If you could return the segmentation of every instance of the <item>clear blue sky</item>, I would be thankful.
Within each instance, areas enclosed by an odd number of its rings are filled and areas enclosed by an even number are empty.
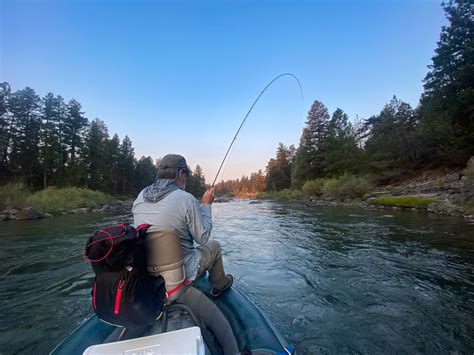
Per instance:
[[[30,86],[42,96],[50,91],[67,99],[75,98],[81,103],[88,119],[100,118],[105,121],[111,134],[130,135],[137,157],[148,155],[157,158],[171,152],[183,154],[193,169],[197,163],[202,166],[208,182],[212,179],[231,139],[253,100],[266,83],[279,73],[292,72],[301,80],[305,97],[303,117],[314,99],[322,100],[332,113],[339,106],[353,119],[358,115],[365,118],[378,113],[394,94],[415,106],[422,91],[422,84],[442,27],[447,22],[439,1],[418,0],[324,1],[87,1],[1,0],[1,9],[1,80],[9,82],[14,90]],[[273,156],[278,143],[297,144],[302,128],[301,104],[298,86],[288,77],[275,84],[257,106],[240,136],[222,178],[236,178],[265,167],[269,158]]]

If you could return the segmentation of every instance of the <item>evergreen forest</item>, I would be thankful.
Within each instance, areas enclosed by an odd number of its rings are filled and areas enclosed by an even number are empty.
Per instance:
[[[41,98],[30,86],[13,92],[8,82],[2,82],[0,88],[0,180],[3,184],[14,181],[22,183],[34,191],[44,189],[51,186],[62,187],[83,187],[116,195],[134,195],[155,180],[156,172],[156,164],[150,156],[136,159],[132,142],[127,135],[121,140],[117,134],[111,136],[104,121],[97,118],[91,121],[86,118],[81,105],[77,100],[72,99],[67,102],[59,95],[48,93]],[[198,165],[189,180],[188,185],[191,192],[201,196],[205,189],[202,168]]]

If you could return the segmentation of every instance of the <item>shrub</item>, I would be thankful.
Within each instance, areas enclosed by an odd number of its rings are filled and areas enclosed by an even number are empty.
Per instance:
[[[341,193],[344,198],[354,199],[363,197],[367,192],[369,192],[372,186],[365,178],[348,175],[345,175],[341,178],[342,182]]]
[[[64,211],[68,211],[79,208],[95,208],[105,203],[110,202],[111,197],[103,192],[95,191],[83,188],[72,187],[59,189],[54,187],[50,187],[46,189],[38,192],[29,198],[28,203],[33,207],[43,212],[56,214]]]
[[[21,208],[26,207],[28,198],[31,196],[31,193],[26,187],[23,183],[10,183],[1,187],[0,188],[0,209],[11,208]]]
[[[285,189],[283,190],[278,191],[275,193],[275,197],[279,200],[288,200],[292,199],[292,190],[290,189]]]
[[[304,199],[305,195],[302,190],[292,190],[291,194],[291,198],[296,200],[300,200]]]
[[[264,192],[261,192],[256,195],[256,199],[272,199],[274,198],[272,193],[263,191]]]
[[[344,174],[344,175],[338,178],[334,178],[325,180],[323,187],[323,192],[329,195],[333,198],[338,200],[343,201],[347,199],[351,199],[360,198],[370,190],[371,185],[366,178],[353,176],[355,175]]]
[[[288,189],[283,189],[285,190],[281,190],[274,193],[274,197],[279,200],[294,200],[301,199],[303,198],[303,194],[302,192],[298,190]]]
[[[323,193],[328,195],[335,199],[342,200],[359,198],[366,194],[370,189],[372,185],[367,178],[346,174],[338,178],[324,179],[323,178],[308,181],[304,184],[301,190],[291,189],[286,189],[274,192],[262,192],[257,195],[257,199],[272,199],[272,198],[280,200],[298,200],[306,198],[317,197],[321,196]]]
[[[322,195],[323,193],[323,189],[325,181],[325,179],[314,179],[316,180],[311,180],[306,182],[303,186],[302,191],[305,197],[309,198],[314,197],[318,197]]]
[[[339,199],[340,192],[339,183],[338,179],[334,178],[330,179],[326,179],[323,186],[323,192],[334,198]]]

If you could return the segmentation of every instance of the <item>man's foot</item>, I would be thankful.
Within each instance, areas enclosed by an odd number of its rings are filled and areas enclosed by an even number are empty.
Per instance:
[[[225,286],[220,290],[213,288],[211,292],[211,295],[215,297],[218,297],[224,292],[232,286],[233,282],[233,277],[231,274],[227,274],[226,276],[227,282]]]

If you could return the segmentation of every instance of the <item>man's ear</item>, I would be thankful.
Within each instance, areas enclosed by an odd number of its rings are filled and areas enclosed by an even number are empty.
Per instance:
[[[185,180],[185,173],[181,170],[179,170],[178,174],[178,178],[180,182],[181,181],[184,182]]]

